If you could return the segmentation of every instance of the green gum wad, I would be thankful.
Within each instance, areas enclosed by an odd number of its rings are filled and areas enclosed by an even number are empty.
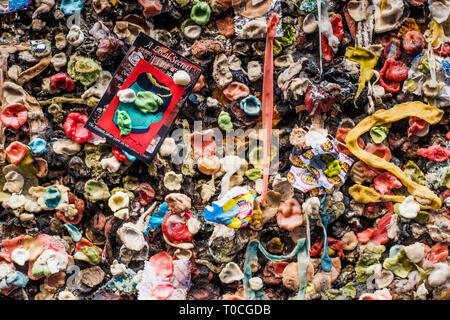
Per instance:
[[[157,166],[153,163],[147,165],[147,171],[150,176],[155,177],[157,176]]]
[[[84,86],[88,86],[92,84],[97,80],[99,75],[102,70],[100,63],[90,58],[86,57],[78,56],[74,55],[70,57],[68,65],[68,73],[72,79],[80,81]]]
[[[413,220],[414,221],[420,224],[425,225],[427,224],[429,217],[429,215],[427,211],[419,211],[417,215]],[[394,213],[398,215],[399,215],[400,211],[399,210],[400,203],[395,203],[394,206]]]
[[[444,179],[444,184],[447,189],[450,189],[450,171],[448,171]]]
[[[261,147],[255,147],[248,153],[249,163],[252,164],[255,168],[259,168],[262,169],[263,167],[263,148]],[[271,161],[276,157],[277,151],[278,151],[276,146],[272,144],[271,147]]]
[[[39,185],[38,180],[36,174],[38,171],[34,162],[34,160],[31,154],[30,150],[27,150],[26,154],[24,157],[16,166],[25,173],[26,176],[29,180],[31,185],[35,186]]]
[[[334,160],[327,165],[327,169],[324,172],[327,176],[328,177],[330,178],[338,175],[341,171],[340,161],[338,160]]]
[[[387,135],[389,131],[389,129],[383,126],[379,126],[381,127],[373,127],[370,131],[369,133],[373,141],[377,144],[379,144],[383,142],[387,137]]]
[[[244,172],[245,176],[250,180],[253,181],[262,177],[262,170],[259,168],[252,168],[254,169],[250,169]]]
[[[419,223],[419,224],[426,225],[428,221],[429,217],[429,216],[428,212],[424,211],[419,211],[417,215],[413,220]]]
[[[350,297],[353,299],[356,297],[357,291],[353,282],[348,282],[346,285],[339,289],[339,290],[342,294]]]
[[[221,111],[218,118],[218,124],[221,129],[225,131],[228,131],[233,129],[233,125],[231,121],[231,118],[229,113],[224,111]]]
[[[175,4],[180,8],[183,8],[190,4],[191,1],[189,0],[175,0]]]
[[[103,156],[102,151],[102,146],[96,146],[92,144],[88,143],[87,142],[84,146],[85,156],[85,163],[88,168],[92,169],[92,175],[97,177],[100,173],[104,172],[100,162]]]
[[[131,134],[131,119],[127,112],[120,110],[119,112],[118,110],[117,124],[120,130],[120,134],[121,136],[128,135],[130,132]]]
[[[410,92],[414,92],[418,87],[418,86],[417,82],[413,79],[408,79],[404,81],[404,87]]]
[[[279,55],[282,51],[282,45],[280,41],[279,42],[279,38],[275,38],[273,44],[273,55],[275,56]]]
[[[91,246],[87,246],[83,247],[82,251],[89,259],[92,263],[97,264],[100,262],[100,253],[97,247],[95,246],[89,247]]]
[[[35,277],[39,277],[43,275],[44,275],[47,277],[53,274],[52,273],[50,270],[50,269],[47,264],[36,264],[36,262],[33,266],[32,271],[32,276]]]
[[[404,171],[405,175],[412,179],[415,182],[422,185],[425,185],[426,180],[424,174],[417,165],[416,163],[411,160],[409,160],[406,165]]]
[[[110,191],[111,195],[113,195],[118,192],[122,192],[126,193],[129,197],[130,202],[134,201],[135,197],[134,193],[129,190],[125,188],[120,187],[116,187]]]
[[[194,166],[194,162],[192,148],[190,142],[190,133],[191,133],[189,125],[187,119],[183,119],[182,123],[183,129],[183,141],[186,146],[188,146],[187,149],[187,154],[183,161],[181,170],[183,175],[190,176],[194,176],[196,172],[195,173]]]
[[[369,242],[364,248],[362,253],[360,257],[355,266],[356,276],[356,281],[360,283],[366,282],[371,275],[375,272],[375,268],[376,264],[378,264],[383,252],[387,249],[382,245],[375,246]]]
[[[110,193],[108,187],[102,180],[98,180],[90,179],[85,184],[85,190],[84,195],[89,201],[94,202],[108,199],[110,197]]]
[[[389,254],[389,258],[386,258],[383,264],[383,268],[391,271],[396,275],[402,278],[406,278],[411,270],[412,271],[415,267],[414,263],[413,263],[407,258],[406,253],[403,246],[398,245],[391,247]]]
[[[194,21],[196,24],[200,25],[204,25],[210,20],[211,10],[207,2],[200,1],[196,0],[194,0],[194,4],[191,10],[190,15],[190,19]]]
[[[163,99],[154,93],[149,91],[142,91],[144,92],[139,92],[136,97],[136,99],[134,103],[142,113],[146,114],[156,112],[158,109],[163,103]],[[130,121],[131,122],[131,118]]]
[[[418,67],[418,70],[423,73],[426,74],[428,74],[430,71],[429,65],[429,61],[427,57],[424,57]]]
[[[291,25],[287,24],[283,24],[282,27],[283,32],[283,36],[278,38],[282,46],[289,46],[293,44],[295,40],[296,33],[295,28]]]

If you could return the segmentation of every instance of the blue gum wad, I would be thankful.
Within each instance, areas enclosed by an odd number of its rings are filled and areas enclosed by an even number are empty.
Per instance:
[[[82,10],[83,5],[82,0],[63,0],[61,4],[61,11],[62,11],[67,15],[71,15]]]
[[[260,101],[254,96],[250,95],[242,100],[241,100],[240,104],[240,108],[248,115],[252,116],[256,116],[260,114],[262,109],[262,105]]]
[[[102,289],[106,288],[111,289],[116,289],[124,292],[129,293],[135,290],[140,281],[140,275],[139,275],[131,269],[127,268],[126,272],[121,274],[116,275],[103,286]]]
[[[156,212],[154,212],[150,218],[148,225],[144,233],[144,234],[148,234],[148,232],[152,229],[159,227],[162,223],[165,216],[169,211],[169,210],[165,201],[159,208]]]
[[[8,277],[8,283],[15,286],[25,288],[29,280],[29,278],[23,273],[19,271],[15,271],[11,276],[9,274]]]
[[[134,103],[127,103],[119,102],[119,106],[117,108],[113,121],[118,127],[118,115],[120,111],[125,111],[129,116],[131,120],[131,129],[133,133],[146,133],[144,132],[136,132],[133,130],[145,130],[149,128],[152,123],[156,123],[162,120],[163,116],[163,112],[159,112],[155,113],[163,102],[161,98],[155,94],[154,94],[158,99],[154,98],[156,102],[161,101],[161,104],[157,105],[156,109],[152,108],[155,111],[146,113],[139,108],[137,104],[145,104],[145,98],[146,94],[142,95],[141,92],[152,92],[147,91],[141,87],[136,81],[129,88],[135,92],[137,97]]]
[[[61,194],[59,190],[55,187],[48,187],[44,195],[44,201],[46,206],[54,208],[57,207],[61,199]]]
[[[317,0],[304,0],[301,4],[300,6],[300,10],[311,13],[317,13],[318,9],[317,2]],[[324,6],[324,2],[322,1],[321,0],[321,4],[322,8]]]
[[[386,258],[383,263],[383,268],[391,271],[397,276],[405,279],[408,275],[415,267],[414,263],[407,258],[404,246],[396,245],[390,249],[389,258]]]
[[[47,143],[44,139],[38,138],[34,138],[29,144],[30,147],[32,152],[35,154],[41,154],[47,151],[46,150]]]
[[[77,227],[69,223],[65,223],[64,226],[68,232],[74,242],[78,242],[81,240],[82,236],[81,232],[79,231]]]

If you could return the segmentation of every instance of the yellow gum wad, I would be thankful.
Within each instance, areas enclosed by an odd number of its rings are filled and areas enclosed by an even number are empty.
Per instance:
[[[359,47],[347,47],[345,57],[351,61],[355,62],[360,64],[360,75],[358,83],[359,83],[357,91],[354,100],[355,105],[356,107],[356,102],[359,96],[365,87],[366,83],[371,79],[374,73],[373,69],[377,63],[377,57],[375,53],[367,49]]]
[[[347,134],[346,141],[346,145],[350,152],[368,165],[376,168],[383,169],[388,171],[397,177],[413,196],[430,201],[429,205],[420,204],[422,209],[437,209],[441,207],[442,203],[440,199],[429,189],[412,181],[401,169],[392,163],[363,150],[358,146],[357,139],[363,134],[367,132],[373,127],[397,121],[407,117],[417,117],[426,121],[430,124],[435,124],[440,121],[444,113],[443,111],[435,107],[416,101],[399,104],[388,110],[379,110],[372,115],[365,118]],[[381,195],[374,190],[361,185],[355,185],[349,188],[350,195],[357,201],[362,203],[381,202],[386,201],[401,202],[406,198],[402,196],[393,196]]]

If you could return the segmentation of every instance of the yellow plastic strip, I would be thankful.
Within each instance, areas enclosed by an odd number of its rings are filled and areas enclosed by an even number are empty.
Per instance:
[[[418,198],[430,201],[430,205],[421,203],[421,209],[439,209],[442,203],[439,197],[428,188],[414,182],[397,166],[363,150],[358,146],[357,139],[363,134],[367,132],[373,127],[397,121],[409,117],[417,117],[426,121],[430,124],[435,124],[440,121],[444,113],[443,111],[437,108],[417,101],[399,104],[392,108],[387,110],[379,110],[372,115],[365,118],[347,134],[346,141],[346,145],[351,153],[370,166],[388,171],[397,177],[408,190],[409,193]],[[378,202],[387,201],[402,202],[405,197],[389,196],[384,196],[369,188],[359,185],[354,185],[349,190],[350,195],[357,201],[363,203]]]

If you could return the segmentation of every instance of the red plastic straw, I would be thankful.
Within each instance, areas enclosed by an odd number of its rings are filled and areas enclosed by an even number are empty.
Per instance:
[[[268,188],[268,183],[270,163],[271,142],[272,130],[273,108],[273,43],[279,18],[277,14],[273,12],[267,23],[266,47],[265,54],[262,101],[262,126],[265,137],[263,141],[263,186],[261,198],[261,203],[264,205]]]

